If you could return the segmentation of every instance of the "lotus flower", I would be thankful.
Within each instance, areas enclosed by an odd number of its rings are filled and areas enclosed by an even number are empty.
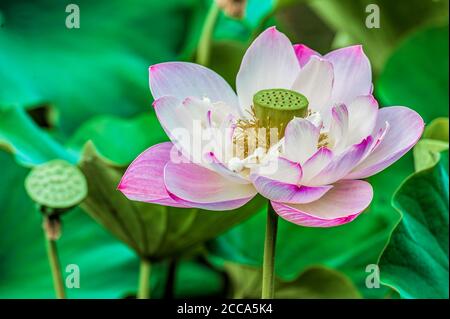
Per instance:
[[[153,105],[159,120],[171,141],[153,146],[145,151],[129,166],[118,187],[129,199],[181,207],[195,207],[210,210],[230,210],[244,205],[258,193],[270,200],[274,209],[279,216],[298,225],[317,227],[337,226],[354,220],[371,202],[373,195],[372,186],[364,179],[385,169],[412,148],[422,134],[424,123],[419,115],[408,107],[396,106],[380,108],[372,93],[372,79],[370,62],[359,45],[333,51],[323,56],[303,45],[292,45],[287,37],[272,27],[263,32],[247,50],[236,78],[237,94],[218,74],[200,65],[180,62],[161,63],[150,67],[150,88],[155,100]],[[259,134],[258,131],[270,128],[270,133]]]

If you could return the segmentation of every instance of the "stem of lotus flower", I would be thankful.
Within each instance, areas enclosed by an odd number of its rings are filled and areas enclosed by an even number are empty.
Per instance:
[[[211,5],[203,25],[202,31],[197,50],[197,63],[206,66],[209,64],[211,47],[212,37],[215,25],[220,11],[214,0]]]
[[[46,247],[48,258],[49,263],[51,270],[52,277],[54,288],[55,294],[57,299],[66,299],[62,274],[59,261],[56,241],[59,235],[60,222],[58,218],[51,218],[46,216],[44,217],[43,226],[46,243]]]
[[[262,299],[274,299],[274,280],[275,252],[276,242],[278,223],[278,216],[274,210],[270,202],[268,203],[267,214],[266,229],[264,249],[263,271],[262,282]]]
[[[137,298],[140,299],[149,299],[150,297],[150,282],[151,266],[150,261],[144,258],[141,258],[140,265],[139,281],[138,288]]]

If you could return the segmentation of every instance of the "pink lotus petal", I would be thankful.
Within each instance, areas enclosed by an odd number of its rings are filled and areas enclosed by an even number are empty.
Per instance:
[[[368,207],[373,197],[373,191],[371,185],[365,181],[355,180],[345,180],[334,184],[334,187],[318,200],[307,204],[288,204],[277,202],[272,202],[272,206],[279,216],[286,220],[301,226],[314,227],[331,227],[341,225],[349,222],[355,219],[362,211]]]
[[[208,112],[211,112],[212,105],[209,103],[203,100],[196,97],[186,97],[182,102],[183,107],[187,112],[189,114],[189,118],[192,120],[196,120],[201,121],[202,124],[207,124],[207,122],[212,119],[208,119]]]
[[[290,89],[300,69],[299,64],[290,40],[283,34],[279,32],[275,27],[271,27],[258,36],[248,49],[243,58],[236,80],[236,86],[240,104],[243,110],[249,110],[252,104],[253,96],[259,91],[264,89],[283,88]]]
[[[307,120],[302,118],[295,118],[290,121],[285,130],[285,146],[284,156],[291,161],[302,164],[311,156],[316,152],[318,139],[319,137],[320,131],[314,124]]]
[[[205,156],[206,161],[209,163],[209,167],[219,174],[233,182],[241,184],[250,184],[251,182],[240,174],[232,171],[223,163],[218,159],[214,153],[215,152],[208,152]]]
[[[271,179],[277,181],[290,184],[298,184],[302,177],[303,173],[302,168],[300,164],[289,160],[282,157],[277,157],[276,159],[271,161],[266,165],[262,165],[250,174],[256,176],[263,176]]]
[[[347,176],[352,169],[356,167],[367,154],[371,147],[373,139],[370,135],[360,143],[354,145],[350,147],[341,154],[334,157],[330,163],[317,175],[308,183],[311,186],[326,185],[331,184]]]
[[[352,100],[358,96],[371,94],[372,82],[372,76],[370,63],[361,46],[357,45],[335,50],[325,55],[324,58],[331,62],[334,68],[334,81],[332,98],[333,102],[349,104]]]
[[[332,151],[325,147],[321,147],[320,149],[315,152],[303,165],[303,176],[301,180],[301,185],[309,185],[309,181],[310,183],[318,173],[319,174],[327,165],[329,165],[333,157]]]
[[[186,62],[167,62],[154,65],[149,68],[150,82],[150,89],[155,100],[165,96],[176,96],[179,100],[183,100],[187,97],[195,97],[200,98],[207,97],[213,102],[222,101],[238,110],[238,103],[236,95],[228,83],[220,76],[213,71],[200,65]]]
[[[340,152],[348,145],[347,141],[348,137],[349,125],[349,115],[348,110],[345,104],[340,104],[333,107],[332,110],[332,114],[329,134],[331,138],[334,142],[334,146],[333,150],[336,154]]]
[[[169,195],[166,190],[163,178],[164,167],[170,159],[171,150],[173,149],[173,144],[169,142],[165,142],[152,146],[139,155],[130,165],[123,176],[117,188],[129,199],[138,201],[154,203],[168,206],[185,207],[184,205],[173,200]]]
[[[375,130],[376,134],[375,132],[372,136],[374,136],[374,141],[372,146],[370,150],[368,155],[369,155],[376,149],[377,149],[381,142],[385,137],[388,132],[389,132],[390,128],[390,124],[387,122],[385,122],[385,126],[383,127],[377,129],[379,130]]]
[[[153,105],[157,116],[160,123],[166,133],[179,150],[181,150],[183,154],[186,158],[191,159],[191,149],[184,143],[183,138],[192,136],[193,128],[193,119],[188,108],[184,107],[181,100],[175,97],[169,96],[164,96],[154,101]]]
[[[299,63],[301,67],[302,67],[307,64],[311,56],[321,56],[320,54],[306,46],[307,45],[299,44],[295,44],[293,47]]]
[[[374,131],[377,132],[383,129],[389,123],[389,129],[373,152],[360,164],[355,168],[352,171],[346,178],[366,178],[375,174],[386,168],[400,158],[414,146],[423,133],[424,123],[420,115],[416,112],[408,108],[400,106],[380,108],[378,115],[377,123]]]
[[[241,117],[240,116],[234,109],[233,109],[228,105],[222,102],[217,102],[213,103],[210,103],[208,109],[209,115],[209,126],[210,128],[212,124],[216,124],[219,126],[225,121],[230,122],[230,120]],[[229,127],[229,124],[228,126],[225,127]]]
[[[317,200],[323,196],[327,192],[334,186],[328,185],[315,187],[303,186],[299,186],[294,184],[290,184],[278,181],[262,176],[252,176],[252,180],[255,187],[259,193],[270,200],[280,202],[298,204],[310,203]]]
[[[235,183],[215,172],[211,170],[192,163],[176,163],[168,162],[164,170],[164,178],[166,189],[174,199],[188,206],[205,209],[214,210],[229,210],[237,208],[243,205],[249,201],[256,195],[256,191],[251,184],[241,184]]]
[[[202,203],[190,201],[179,197],[174,194],[169,193],[172,199],[181,205],[185,205],[183,207],[196,208],[213,211],[224,211],[233,210],[242,207],[247,203],[253,198],[246,198],[227,201],[220,202]]]
[[[372,134],[376,124],[378,112],[378,103],[372,95],[368,95],[364,96],[359,96],[354,100],[347,106],[349,117],[349,129],[348,127],[349,135],[346,142],[349,144],[354,144],[360,142],[364,138]]]
[[[292,87],[292,89],[304,95],[308,100],[310,109],[319,113],[329,105],[333,86],[333,67],[330,62],[319,57],[313,56],[305,66],[300,71]]]
[[[202,127],[208,127],[208,114],[214,116],[209,109],[211,104],[194,97],[188,97],[182,101],[175,97],[171,96],[165,96],[156,100],[153,104],[158,119],[166,133],[171,140],[189,161],[197,163],[204,164],[201,152],[196,150],[204,150],[214,138],[221,136],[202,134]],[[194,141],[198,141],[199,147],[195,147]],[[216,133],[213,129],[211,133]],[[209,138],[204,137],[209,136]]]

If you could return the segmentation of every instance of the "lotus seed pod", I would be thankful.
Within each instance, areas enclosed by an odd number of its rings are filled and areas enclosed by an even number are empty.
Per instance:
[[[36,203],[42,207],[43,211],[48,212],[68,209],[75,206],[83,201],[87,194],[87,182],[82,172],[77,167],[62,160],[53,160],[44,164],[37,166],[30,172],[25,181],[25,187],[28,194]]]
[[[287,124],[295,117],[300,117],[305,118],[308,114],[308,101],[305,96],[297,92],[285,89],[265,89],[257,92],[253,98],[253,104],[256,118],[258,119],[260,127],[271,128],[277,128],[279,132],[280,137],[284,136],[284,130]]]

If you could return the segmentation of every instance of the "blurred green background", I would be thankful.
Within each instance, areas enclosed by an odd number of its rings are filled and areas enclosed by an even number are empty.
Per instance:
[[[79,165],[86,175],[90,186],[99,185],[82,206],[63,216],[63,234],[58,243],[63,271],[67,264],[79,264],[81,288],[66,290],[69,298],[123,298],[135,296],[139,267],[139,256],[152,259],[151,297],[258,297],[266,205],[258,198],[249,206],[226,218],[210,212],[174,210],[152,205],[129,204],[115,188],[120,173],[143,150],[154,144],[168,140],[156,118],[148,85],[148,66],[165,61],[195,61],[203,26],[211,4],[210,0],[118,1],[75,1],[80,9],[80,29],[69,29],[65,27],[67,1],[47,0],[1,0],[0,9],[0,298],[54,298],[52,283],[45,252],[40,216],[24,189],[24,179],[33,166],[58,157]],[[375,194],[374,201],[365,213],[348,225],[326,229],[303,228],[280,220],[276,266],[278,298],[448,298],[448,155],[445,151],[448,147],[448,0],[248,0],[243,18],[237,19],[220,12],[213,31],[209,66],[224,77],[232,86],[244,52],[253,39],[267,27],[275,25],[295,43],[303,43],[321,53],[350,44],[362,44],[373,66],[374,93],[382,106],[405,105],[419,112],[427,124],[426,134],[418,147],[382,173],[370,178]],[[111,220],[106,203],[118,205],[122,217],[134,209],[142,218],[117,224]],[[381,285],[377,288],[367,288],[367,265],[380,263]],[[370,3],[379,7],[380,28],[367,28],[366,23]],[[136,227],[144,227],[142,238],[135,234]],[[127,226],[132,235],[123,233]],[[393,194],[406,178],[404,185]]]

